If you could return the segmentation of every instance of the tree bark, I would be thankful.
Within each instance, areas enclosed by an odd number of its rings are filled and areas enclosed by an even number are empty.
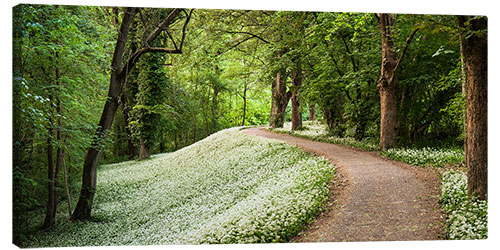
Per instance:
[[[46,213],[44,221],[42,226],[42,230],[47,229],[53,225],[54,221],[55,208],[54,207],[54,201],[55,199],[53,189],[54,191],[54,170],[53,151],[52,138],[53,134],[52,123],[52,118],[51,116],[49,125],[47,143],[47,150],[46,148],[47,153],[48,173],[47,179],[48,181],[48,198],[46,208]]]
[[[211,119],[212,123],[211,127],[211,133],[213,133],[217,131],[217,126],[218,114],[217,99],[219,92],[219,88],[216,83],[215,83],[213,87],[213,93],[211,109],[211,115],[212,115]]]
[[[68,215],[70,219],[71,217],[71,198],[70,194],[69,189],[67,178],[67,171],[66,164],[64,158],[64,150],[62,153],[62,160],[63,174],[65,189],[67,199],[68,209]]]
[[[380,149],[387,149],[395,146],[396,144],[397,125],[396,106],[396,87],[398,83],[394,70],[396,66],[397,56],[394,49],[393,32],[393,27],[395,19],[395,16],[390,14],[377,14],[382,40],[382,56],[381,75],[377,85],[379,90],[381,106],[380,142]]]
[[[309,119],[307,120],[314,121],[316,119],[315,106],[315,104],[310,104],[309,109]]]
[[[149,149],[145,143],[141,142],[140,144],[140,148],[139,159],[142,160],[150,158],[150,153]]]
[[[487,30],[487,21],[486,17],[480,17],[458,16],[458,23],[461,31],[465,33],[462,37],[462,51],[465,69],[466,78],[465,89],[467,101],[466,116],[466,138],[465,149],[466,161],[468,172],[468,191],[469,197],[476,196],[486,201],[487,195]]]
[[[118,107],[118,100],[124,79],[119,70],[121,66],[130,27],[136,12],[136,8],[127,8],[124,14],[113,56],[111,66],[112,73],[111,74],[108,96],[98,126],[91,145],[87,152],[84,162],[82,181],[82,187],[78,201],[72,216],[72,220],[86,220],[90,219],[93,200],[96,188],[97,176],[97,167],[99,158],[115,114]]]
[[[302,114],[300,106],[300,88],[302,84],[303,78],[301,70],[300,69],[293,73],[292,74],[292,94],[291,98],[292,104],[292,123],[291,130],[296,130],[302,127]]]
[[[379,90],[381,106],[380,142],[380,149],[387,149],[396,146],[397,126],[397,98],[396,91],[398,84],[398,80],[396,76],[397,71],[401,63],[407,49],[413,37],[418,30],[418,28],[413,30],[406,40],[406,43],[398,59],[394,45],[394,32],[395,14],[376,14],[379,25],[382,42],[382,57],[381,74],[377,86]]]
[[[191,17],[192,11],[187,15],[182,32],[182,37],[179,47],[174,43],[176,49],[150,47],[150,43],[164,30],[168,28],[172,23],[177,15],[181,13],[182,9],[173,9],[157,26],[143,41],[139,49],[133,52],[127,60],[123,64],[123,58],[132,22],[138,8],[130,7],[125,9],[111,63],[111,74],[108,95],[97,129],[90,147],[85,157],[82,178],[82,186],[78,202],[72,215],[72,220],[86,220],[90,219],[93,200],[96,188],[97,169],[98,161],[118,107],[118,102],[126,77],[141,55],[149,52],[172,53],[177,54],[182,53],[182,48],[185,36],[185,28]]]
[[[59,145],[56,150],[56,164],[54,170],[53,155],[53,147],[52,143],[53,129],[53,117],[50,117],[49,128],[49,135],[47,139],[48,175],[48,200],[46,210],[46,215],[42,226],[42,230],[48,229],[50,227],[54,224],[57,210],[58,202],[58,196],[57,187],[58,189],[57,179],[59,171],[61,165],[62,155],[61,147]],[[57,116],[56,121],[56,135],[55,139],[59,144],[61,141],[61,117],[61,104],[60,100],[56,95],[55,99],[53,94],[49,95],[50,105],[51,105],[50,110],[52,110],[52,105],[55,104],[56,112]],[[60,72],[58,67],[56,65],[55,72],[55,85],[60,87]],[[55,56],[57,60],[58,55],[56,52]]]
[[[242,95],[243,101],[243,114],[241,126],[245,126],[246,111],[247,101],[246,92],[247,94],[247,87],[245,84],[244,88],[243,97]]]
[[[270,126],[274,128],[283,127],[285,120],[286,108],[288,104],[291,94],[287,93],[286,88],[286,77],[284,72],[278,72],[276,75],[276,80],[273,84],[274,88],[272,91],[272,105],[270,121]]]

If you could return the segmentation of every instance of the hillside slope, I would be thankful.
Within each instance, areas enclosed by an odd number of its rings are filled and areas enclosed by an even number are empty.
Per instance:
[[[64,215],[65,207],[61,206],[56,226],[48,232],[39,232],[26,241],[23,247],[39,247],[115,245],[188,244],[211,243],[275,242],[285,242],[314,217],[328,195],[328,184],[334,175],[335,169],[327,160],[310,155],[297,148],[269,139],[242,134],[237,127],[218,132],[197,143],[172,153],[157,155],[146,161],[132,161],[109,165],[101,166],[98,172],[98,184],[93,214],[94,222],[68,222]]]

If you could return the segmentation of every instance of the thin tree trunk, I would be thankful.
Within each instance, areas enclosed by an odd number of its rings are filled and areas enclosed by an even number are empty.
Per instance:
[[[487,21],[485,17],[478,17],[458,16],[458,23],[463,32],[471,33],[473,34],[462,38],[464,60],[466,75],[466,94],[467,98],[466,121],[467,128],[465,150],[467,169],[468,167],[468,191],[469,197],[477,196],[481,199],[486,200],[487,192],[487,117],[487,27]]]
[[[243,116],[241,126],[244,126],[245,124],[246,111],[246,107],[247,103],[246,104],[247,99],[246,101],[247,86],[245,86],[244,88],[243,97],[242,95],[243,101]]]
[[[211,133],[212,133],[217,131],[217,109],[218,111],[217,102],[217,97],[219,93],[219,89],[217,85],[214,85],[213,91],[212,104],[211,108],[212,120],[212,126]]]
[[[97,176],[97,167],[99,158],[115,114],[118,107],[118,100],[124,78],[120,73],[119,69],[121,65],[131,23],[136,12],[136,8],[126,8],[121,25],[111,65],[112,72],[110,80],[110,85],[106,102],[95,134],[91,146],[88,150],[85,158],[82,177],[82,187],[78,201],[72,216],[72,220],[87,220],[90,218],[92,205],[96,188]]]
[[[197,114],[195,111],[193,114],[193,124],[194,122],[193,129],[193,138],[192,143],[196,142],[196,138],[197,138],[196,134],[197,126]],[[198,92],[198,83],[193,81],[193,68],[191,65],[191,81],[192,85],[193,83],[195,84],[195,88],[194,90],[195,96]]]
[[[48,229],[50,227],[54,224],[57,210],[58,200],[58,196],[57,187],[58,189],[57,179],[59,171],[61,164],[61,146],[57,147],[56,154],[56,164],[54,170],[53,155],[52,135],[53,131],[53,119],[51,116],[49,126],[49,136],[47,140],[48,171],[48,199],[46,211],[46,215],[42,226],[42,230]],[[49,96],[50,104],[55,104],[56,112],[57,116],[56,121],[56,135],[55,139],[59,144],[61,141],[61,133],[60,129],[61,125],[61,103],[59,98],[51,94]],[[59,83],[60,75],[59,69],[56,65],[55,74],[56,86],[60,86],[60,81]],[[55,55],[57,64],[58,53],[56,53]]]
[[[302,84],[303,76],[302,78],[302,74],[299,69],[298,71],[293,73],[292,76],[292,94],[291,98],[292,104],[292,123],[291,130],[296,130],[302,127],[302,114],[300,106],[300,98],[299,100],[300,92],[300,88]]]
[[[64,158],[64,151],[63,153],[62,160],[63,174],[65,187],[66,197],[67,195],[68,211],[68,215],[70,219],[71,217],[71,198],[70,194],[69,189],[67,178],[67,171],[66,164]]]
[[[207,110],[205,110],[205,103],[208,103],[210,94],[210,88],[207,88],[208,94],[207,92],[206,101],[204,97],[200,98],[200,107],[202,111],[203,117],[204,133],[204,137],[207,137],[209,133],[208,131],[209,129],[208,119],[207,114]]]
[[[178,135],[177,130],[174,134],[174,150],[176,151],[178,148]]]
[[[53,225],[54,221],[54,217],[52,216],[54,209],[53,204],[54,206],[54,198],[55,200],[53,189],[54,191],[54,168],[53,153],[52,136],[53,132],[52,125],[52,116],[50,120],[48,132],[47,145],[46,151],[47,151],[48,175],[47,180],[48,178],[48,199],[46,207],[46,213],[44,221],[42,226],[42,230],[47,229]]]
[[[316,119],[315,108],[315,104],[310,104],[309,109],[309,119],[310,121],[314,121]]]
[[[140,144],[140,148],[139,159],[142,160],[150,158],[150,152],[148,147],[145,143],[141,142]]]
[[[62,143],[62,137],[61,130],[62,122],[61,124],[62,106],[60,100],[57,96],[56,99],[56,111],[58,116],[56,120],[57,129],[56,130],[56,141],[58,142],[59,146],[57,147],[56,154],[56,164],[54,174],[54,198],[53,202],[54,202],[53,206],[54,208],[53,215],[54,221],[56,215],[58,204],[58,199],[59,195],[58,193],[59,185],[57,181],[62,164],[63,156],[62,147],[61,149]],[[59,78],[59,73],[57,70],[57,75]],[[59,82],[58,85],[60,85]]]

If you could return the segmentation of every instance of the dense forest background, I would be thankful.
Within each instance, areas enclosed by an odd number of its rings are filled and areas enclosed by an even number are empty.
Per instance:
[[[300,129],[302,120],[319,120],[327,124],[331,135],[380,142],[381,120],[380,80],[382,47],[379,21],[374,13],[347,13],[185,9],[174,16],[165,31],[148,40],[156,27],[172,13],[172,9],[141,8],[131,23],[122,57],[133,60],[134,66],[126,69],[117,101],[116,114],[106,137],[96,134],[110,86],[110,77],[116,69],[111,65],[117,37],[126,13],[125,8],[109,7],[37,5],[21,5],[16,8],[13,30],[14,51],[17,47],[20,57],[14,59],[13,97],[14,135],[13,148],[15,165],[13,169],[13,217],[17,236],[21,237],[29,231],[30,212],[47,208],[47,198],[56,204],[68,196],[77,197],[81,187],[82,167],[89,147],[98,147],[101,153],[99,165],[134,159],[145,159],[154,154],[174,151],[200,140],[221,129],[237,126],[266,125],[282,127],[284,122],[292,121],[292,129]],[[454,147],[463,147],[465,135],[464,124],[465,105],[464,66],[461,56],[460,39],[463,34],[454,15],[400,15],[395,16],[391,36],[398,60],[396,93],[394,107],[397,111],[397,137],[393,146],[403,147],[408,145]],[[148,53],[134,54],[143,48],[149,49]],[[52,222],[46,220],[41,227],[49,227]]]

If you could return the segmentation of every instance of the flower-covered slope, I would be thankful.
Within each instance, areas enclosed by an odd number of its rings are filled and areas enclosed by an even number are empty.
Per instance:
[[[328,197],[328,184],[334,175],[335,169],[327,160],[313,156],[286,144],[259,137],[241,134],[237,128],[221,131],[195,144],[172,153],[158,155],[147,161],[133,161],[103,166],[99,169],[97,190],[93,214],[94,221],[83,223],[68,223],[61,211],[57,225],[48,233],[37,233],[27,242],[26,247],[61,246],[178,244],[268,242],[283,242],[299,232],[315,215]]]

